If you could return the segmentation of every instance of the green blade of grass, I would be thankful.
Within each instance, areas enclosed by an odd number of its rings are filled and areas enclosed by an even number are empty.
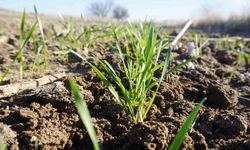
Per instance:
[[[188,132],[189,129],[192,125],[201,106],[204,102],[206,99],[205,97],[192,111],[188,117],[185,122],[182,126],[179,131],[176,135],[174,139],[170,145],[168,149],[171,150],[178,150],[180,147],[182,143],[185,138],[185,136]]]
[[[23,41],[24,37],[24,28],[26,20],[26,13],[25,9],[24,9],[21,20],[19,32],[20,32],[20,41]]]
[[[160,79],[159,84],[161,83],[165,75],[166,75],[170,60],[171,53],[171,49],[169,49],[171,48],[167,49],[166,56],[163,69]]]
[[[154,34],[154,30],[151,26],[150,32],[149,30],[149,35],[146,48],[145,47],[144,54],[145,58],[140,58],[141,62],[140,61],[139,65],[142,63],[144,65],[145,63],[145,68],[143,70],[143,71],[140,76],[141,76],[140,80],[136,86],[136,90],[137,92],[140,87],[143,87],[144,82],[149,72],[149,69],[152,64],[152,61],[154,49],[154,41],[155,37]],[[146,61],[147,62],[143,63],[144,60],[142,59],[146,59]],[[139,66],[139,67],[143,68],[143,66]]]
[[[15,62],[19,59],[20,59],[20,63],[19,67],[20,73],[20,77],[22,80],[23,75],[24,61],[23,54],[23,50],[25,46],[31,37],[35,29],[37,22],[37,21],[33,24],[24,40],[24,29],[26,17],[25,10],[24,10],[22,18],[20,25],[20,47],[13,60],[7,68],[4,73],[2,77],[4,79],[7,75],[9,73],[10,69]]]
[[[0,81],[3,81],[3,76],[1,72],[0,73]]]
[[[41,34],[44,41],[44,39],[43,27],[41,21],[41,20],[39,16],[35,5],[34,6],[34,10],[36,15],[36,19],[37,19],[40,31]]]
[[[93,146],[95,150],[99,150],[100,149],[98,143],[96,136],[96,133],[94,127],[93,128],[91,117],[86,103],[81,96],[79,91],[75,83],[72,79],[69,79],[69,81],[72,93],[73,93],[76,107],[79,115],[89,135],[91,140],[92,140]]]
[[[36,69],[35,68],[35,66],[39,66],[39,55],[40,51],[44,48],[44,45],[42,44],[38,46],[35,50],[35,57],[32,70]]]
[[[193,59],[191,58],[189,59],[184,61],[180,64],[176,65],[173,67],[168,71],[167,70],[167,74],[171,73],[176,71],[184,66],[185,66]]]
[[[101,61],[101,64],[105,64],[109,69],[113,75],[117,76],[117,75],[115,71],[111,65],[110,65],[108,61],[104,60],[105,61]]]
[[[100,62],[102,66],[105,70],[112,78],[116,83],[121,90],[125,98],[127,99],[127,92],[124,86],[121,81],[121,80],[116,74],[112,66],[106,61],[100,61]]]
[[[22,50],[27,43],[31,37],[36,28],[36,26],[38,22],[36,20],[32,25],[28,33],[27,34],[27,35],[21,44],[20,50],[21,48]]]
[[[31,37],[36,28],[37,20],[31,27],[28,33],[27,32],[27,36],[21,41],[21,46],[19,51],[21,51],[20,55],[20,68],[19,66],[20,70],[20,77],[22,80],[24,73],[24,65],[25,61],[24,63],[23,51],[25,46]],[[19,58],[19,56],[16,56],[18,57],[13,59],[15,59]]]
[[[123,101],[122,102],[118,94],[115,89],[112,85],[100,70],[96,67],[90,63],[86,61],[86,62],[94,71],[100,79],[101,79],[105,86],[107,86],[112,95],[114,96],[116,101],[124,107],[125,107],[125,105]],[[85,60],[81,55],[74,51],[70,49],[65,53],[68,54],[66,53],[71,53],[82,59],[84,62]]]
[[[149,54],[152,52],[153,53],[151,49],[153,48],[155,35],[154,33],[154,29],[152,26],[149,32],[149,35],[147,43],[147,45],[144,51],[146,53],[144,54],[147,60],[150,60],[148,58],[153,54]]]
[[[43,49],[44,63],[44,68],[47,69],[48,62],[47,55],[47,46],[46,46],[44,34],[43,29],[42,23],[37,11],[36,7],[34,4],[34,9],[38,23],[38,24],[42,38],[43,46],[42,51]],[[40,54],[40,50],[37,54],[38,56]]]
[[[123,106],[125,106],[125,104],[121,100],[118,94],[112,85],[100,70],[95,67],[95,66],[88,62],[86,63],[89,64],[97,75],[108,88],[111,93],[115,98],[117,102]]]
[[[149,102],[149,103],[145,109],[145,111],[143,115],[143,118],[146,118],[146,116],[150,109],[153,103],[157,93],[159,89],[161,83],[163,79],[166,74],[169,64],[171,53],[171,49],[169,49],[171,48],[167,49],[166,57],[165,60],[163,70],[160,78],[159,81],[157,88],[154,93],[152,97]]]

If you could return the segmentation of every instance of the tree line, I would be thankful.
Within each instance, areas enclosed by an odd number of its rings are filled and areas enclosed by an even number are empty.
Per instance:
[[[116,19],[121,20],[125,19],[129,17],[128,10],[124,7],[120,5],[115,5],[113,0],[106,0],[102,1],[95,1],[90,4],[88,8],[89,15],[94,16],[105,18],[108,17],[112,17]]]

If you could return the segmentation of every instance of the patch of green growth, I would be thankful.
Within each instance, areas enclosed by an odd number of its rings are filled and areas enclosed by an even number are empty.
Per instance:
[[[120,46],[120,41],[118,36],[122,33],[113,28],[114,35],[116,40],[118,55],[121,59],[125,75],[128,81],[129,85],[128,90],[123,84],[121,79],[116,72],[112,66],[108,62],[104,60],[99,62],[111,79],[115,84],[113,87],[112,83],[105,76],[102,72],[89,62],[85,62],[91,66],[98,76],[108,88],[115,98],[116,101],[123,106],[127,113],[133,117],[135,123],[143,121],[152,104],[157,93],[161,82],[164,76],[175,71],[188,63],[190,61],[186,61],[179,65],[175,66],[168,70],[168,66],[171,52],[170,46],[165,49],[165,46],[173,45],[177,43],[178,39],[175,39],[172,43],[168,43],[166,40],[162,41],[157,41],[156,36],[157,35],[152,26],[152,24],[146,24],[142,26],[142,30],[136,33],[141,33],[145,32],[146,38],[135,38],[133,39],[136,43],[140,43],[141,45],[133,43],[131,44],[136,48],[144,48],[134,52],[130,49],[127,43],[125,45],[125,54],[121,52],[124,50]],[[185,138],[185,136],[192,125],[201,106],[206,99],[204,98],[192,111],[170,145],[169,149],[173,150],[178,149]],[[75,97],[75,100],[79,101],[76,103],[79,114],[84,113],[87,109],[86,103],[79,103],[83,102],[78,90],[77,92],[75,87],[73,92]],[[158,59],[161,51],[166,50],[166,57],[164,62],[158,63]],[[153,79],[154,73],[161,68],[163,68],[160,78]],[[147,98],[147,92],[156,86],[156,89],[151,98]],[[93,144],[96,137],[92,129],[87,129],[89,133],[92,132],[92,138]],[[72,53],[84,60],[84,58],[76,52],[72,50],[67,51]],[[80,117],[85,120],[84,123],[90,123],[91,120],[85,118],[90,118],[89,114],[88,117]],[[140,34],[134,34],[137,32],[131,32],[136,37],[144,37]],[[73,81],[71,79],[70,83],[72,88]],[[176,37],[180,39],[180,35]],[[184,27],[183,31],[187,30]],[[184,34],[183,32],[179,34]],[[132,41],[132,36],[130,38]],[[137,28],[131,27],[135,29]]]
[[[230,50],[231,48],[230,37],[231,36],[227,35],[223,38],[219,39],[216,40],[215,45],[216,43],[216,48],[223,50]]]
[[[2,81],[9,73],[10,69],[14,63],[15,64],[18,60],[19,61],[19,65],[20,79],[22,79],[24,75],[24,71],[25,61],[24,53],[25,47],[28,42],[32,36],[36,28],[36,26],[38,22],[37,20],[32,24],[30,29],[29,30],[25,36],[26,13],[24,9],[20,25],[19,33],[20,31],[20,45],[19,49],[15,55],[13,60],[7,68],[4,73],[2,77]]]
[[[67,53],[68,49],[74,50],[76,52],[83,53],[87,54],[89,50],[95,47],[98,40],[103,42],[107,36],[106,33],[105,28],[101,28],[100,25],[96,25],[90,26],[86,23],[86,25],[82,17],[81,20],[81,24],[79,28],[76,28],[76,27],[72,19],[65,19],[61,14],[60,16],[61,20],[60,21],[62,28],[64,32],[60,35],[62,36],[57,36],[55,39],[56,42],[59,43],[60,51],[63,55],[61,55],[62,60],[66,62],[69,60],[68,55],[63,54]]]
[[[202,55],[202,48],[208,43],[208,39],[207,38],[202,36],[203,35],[198,34],[195,34],[195,46],[197,50],[198,54],[198,57],[201,57]]]
[[[34,5],[34,10],[36,15],[36,19],[38,23],[39,29],[41,36],[41,40],[36,41],[36,39],[33,39],[33,43],[35,54],[34,62],[32,66],[30,72],[31,70],[31,76],[32,76],[34,71],[40,71],[40,61],[39,61],[41,50],[43,53],[43,58],[44,68],[45,72],[48,66],[48,59],[47,52],[48,54],[47,46],[45,40],[45,38],[43,30],[43,26],[40,18],[37,11],[36,7]]]
[[[88,132],[93,144],[93,146],[95,150],[99,150],[98,140],[97,140],[95,131],[93,126],[91,122],[91,117],[87,107],[86,103],[81,96],[79,91],[74,81],[75,80],[69,79],[70,86],[73,94],[74,96],[75,104],[79,115]],[[189,115],[171,143],[168,149],[171,150],[175,150],[179,149],[184,140],[186,135],[193,124],[195,120],[201,106],[204,102],[206,99],[205,97],[192,111]]]
[[[161,83],[165,75],[175,71],[188,63],[190,60],[185,61],[177,66],[176,66],[168,71],[169,62],[170,62],[171,49],[171,45],[175,45],[178,40],[188,27],[186,25],[177,37],[172,43],[165,39],[161,40],[157,38],[157,34],[155,30],[151,24],[143,23],[139,29],[135,28],[128,28],[127,30],[130,36],[127,40],[132,43],[125,42],[125,47],[123,50],[120,44],[121,42],[121,36],[123,32],[117,28],[113,27],[113,33],[116,44],[115,48],[116,48],[118,57],[121,59],[121,69],[125,74],[126,81],[128,84],[127,88],[124,84],[122,77],[118,76],[117,72],[115,70],[108,61],[104,60],[100,61],[102,67],[111,79],[106,78],[104,74],[96,67],[90,63],[87,62],[93,69],[97,75],[103,82],[107,86],[109,90],[115,98],[116,102],[120,104],[129,115],[131,115],[135,123],[141,122],[146,118],[147,114],[151,107],[153,103]],[[160,53],[165,50],[166,57],[164,62],[160,62],[159,57]],[[156,72],[160,70],[162,68],[161,76],[154,79]],[[153,87],[156,87],[153,94],[149,99],[148,95],[149,91],[153,89]],[[132,49],[128,44],[132,45]]]
[[[250,56],[246,51],[245,42],[241,39],[235,39],[233,43],[233,48],[234,48],[231,54],[236,56],[237,58],[237,60],[233,67],[233,69],[230,73],[229,77],[227,79],[228,82],[230,82],[234,75],[236,70],[239,68],[237,67],[243,66],[249,64],[250,64]]]

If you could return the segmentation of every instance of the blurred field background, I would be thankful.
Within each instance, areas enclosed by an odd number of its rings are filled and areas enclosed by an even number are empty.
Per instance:
[[[0,14],[2,22],[8,17],[8,20],[16,16],[21,16],[16,13],[14,16],[12,12],[22,12],[24,9],[28,12],[33,12],[33,7],[35,4],[39,12],[48,16],[54,16],[54,19],[61,15],[76,18],[82,17],[86,19],[95,20],[100,20],[100,18],[107,20],[113,19],[117,20],[121,20],[129,22],[137,22],[147,20],[151,20],[163,26],[172,27],[178,27],[183,25],[187,20],[192,19],[194,23],[192,29],[208,34],[212,37],[218,37],[226,35],[249,37],[250,33],[249,25],[250,25],[250,0],[201,0],[203,1],[195,0],[185,1],[181,0],[171,1],[156,0],[158,1],[140,0],[135,2],[131,0],[97,0],[93,1],[87,0],[76,0],[72,1],[60,0],[51,1],[45,0],[41,1],[37,0],[30,1],[20,0],[12,0],[11,2],[7,0],[0,0]],[[2,28],[7,23],[0,23]],[[12,16],[7,17],[12,13]]]

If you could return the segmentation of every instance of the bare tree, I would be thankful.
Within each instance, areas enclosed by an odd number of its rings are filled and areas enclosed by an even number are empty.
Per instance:
[[[89,6],[88,10],[90,13],[92,15],[100,17],[107,17],[113,6],[113,0],[107,0],[103,1],[96,1],[90,4],[90,8]]]
[[[125,8],[121,6],[116,6],[113,10],[113,18],[118,19],[127,19],[125,18],[129,17],[128,10]]]

